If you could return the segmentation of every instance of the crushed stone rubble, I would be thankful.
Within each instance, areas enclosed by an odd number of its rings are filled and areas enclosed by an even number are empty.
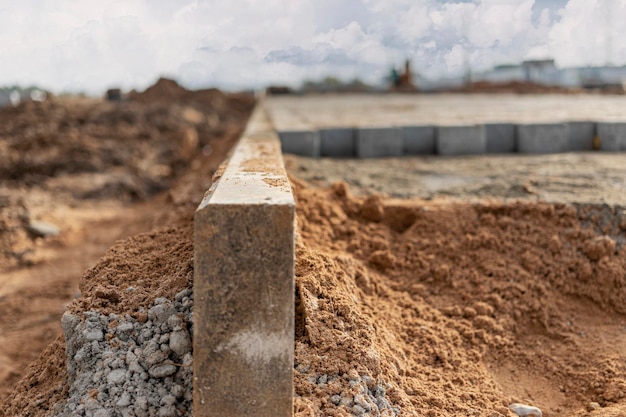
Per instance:
[[[84,416],[89,417],[163,417],[190,416],[192,407],[192,317],[193,295],[190,288],[177,293],[172,302],[166,298],[157,298],[147,312],[141,308],[135,316],[111,314],[107,315],[94,311],[84,312],[80,315],[66,312],[61,320],[66,339],[66,351],[70,388],[68,401],[54,406],[52,417]],[[341,375],[308,375],[306,380],[321,389],[336,384],[339,388],[335,394],[329,394],[327,400],[346,412],[354,416],[393,417],[400,415],[402,409],[390,402],[386,395],[390,385],[367,375],[360,375],[355,371]],[[294,372],[308,374],[309,370],[300,364]]]
[[[150,416],[169,417],[190,415],[192,400],[192,317],[193,296],[190,288],[177,293],[173,301],[163,298],[157,298],[147,312],[141,310],[132,317],[128,315],[121,316],[116,314],[104,315],[94,311],[87,311],[78,316],[67,311],[61,320],[66,339],[66,350],[70,389],[68,402],[55,405],[52,416],[57,417],[81,416],[92,417],[146,417]]]
[[[395,417],[401,415],[401,409],[399,406],[392,404],[386,396],[387,390],[391,388],[391,385],[382,381],[378,381],[369,375],[360,375],[354,370],[346,374],[340,375],[329,375],[325,374],[308,376],[307,380],[321,390],[326,390],[330,384],[339,387],[330,391],[340,391],[340,393],[330,395],[328,401],[344,411],[354,416],[369,417]],[[296,367],[296,372],[307,373],[308,369],[303,364]]]

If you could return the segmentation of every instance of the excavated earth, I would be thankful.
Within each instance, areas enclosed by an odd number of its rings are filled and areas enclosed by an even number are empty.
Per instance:
[[[297,202],[298,230],[296,261],[295,408],[296,416],[514,416],[507,406],[515,402],[538,406],[545,416],[626,416],[626,247],[626,212],[616,205],[512,199],[494,192],[488,200],[434,197],[397,199],[369,193],[340,181],[322,186],[297,178],[298,170],[292,167],[292,183]],[[120,200],[144,198],[140,212],[128,222],[148,231],[118,241],[84,273],[79,286],[80,294],[70,302],[62,319],[67,340],[59,335],[26,370],[13,377],[14,390],[3,397],[0,413],[7,416],[90,415],[96,416],[189,415],[192,316],[192,214],[217,164],[239,133],[250,106],[238,97],[229,109],[241,116],[212,136],[201,135],[188,160],[159,187],[135,174],[135,189]],[[14,269],[42,268],[35,277],[46,275],[45,265],[54,261],[39,255],[50,244],[72,246],[60,237],[35,240],[32,256],[4,256]],[[169,83],[160,83],[187,100],[190,94]],[[18,313],[2,310],[7,314],[29,314],[26,299]],[[19,220],[25,223],[33,209],[27,206]],[[79,209],[85,197],[83,193],[72,200]],[[153,190],[163,186],[167,191],[150,198]],[[528,184],[521,182],[515,190],[527,190]],[[17,177],[16,189],[27,180]],[[60,335],[60,325],[49,331]],[[174,147],[161,152],[172,156]],[[203,126],[209,119],[197,117]],[[316,171],[314,162],[306,170]]]

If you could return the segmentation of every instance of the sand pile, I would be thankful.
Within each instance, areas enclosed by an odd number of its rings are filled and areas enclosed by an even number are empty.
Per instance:
[[[626,309],[623,304],[626,279],[626,251],[618,216],[612,208],[538,203],[506,203],[462,204],[439,200],[386,200],[378,196],[354,197],[343,182],[325,190],[294,179],[299,214],[296,271],[295,400],[297,416],[357,415],[512,416],[508,404],[519,402],[540,407],[546,416],[618,415],[626,411],[625,352],[621,347],[626,339]],[[87,273],[82,285],[83,298],[72,306],[71,314],[88,320],[69,321],[75,330],[67,333],[83,339],[69,350],[70,370],[86,360],[88,372],[68,374],[58,356],[63,354],[62,343],[55,344],[31,370],[4,411],[11,416],[22,410],[28,415],[45,415],[45,409],[83,414],[98,411],[104,415],[139,415],[155,406],[159,391],[174,389],[179,395],[166,396],[167,415],[189,415],[190,378],[184,376],[159,374],[161,365],[179,366],[192,363],[172,349],[172,333],[193,325],[188,313],[169,311],[160,321],[148,313],[158,305],[191,297],[191,224],[189,218],[176,227],[138,236],[116,245],[102,261]],[[77,352],[95,343],[88,360]],[[146,362],[148,357],[158,351],[160,362]],[[91,328],[98,335],[96,342],[87,340]],[[150,331],[140,324],[150,322]],[[74,395],[68,399],[68,385]]]
[[[377,197],[353,198],[344,184],[338,183],[331,189],[310,188],[296,180],[300,237],[297,255],[297,322],[295,371],[297,415],[370,415],[487,416],[512,415],[506,406],[518,402],[533,404],[551,416],[587,415],[587,407],[599,407],[594,416],[626,411],[625,351],[619,347],[626,337],[623,301],[626,289],[626,250],[623,245],[624,230],[605,226],[605,237],[581,225],[581,216],[587,223],[616,225],[616,211],[539,203],[489,203],[474,205],[432,201],[394,202]],[[375,395],[382,387],[386,391],[384,403]]]

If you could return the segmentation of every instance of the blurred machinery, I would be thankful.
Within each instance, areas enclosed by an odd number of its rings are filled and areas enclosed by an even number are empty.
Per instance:
[[[404,71],[400,74],[397,69],[393,68],[391,72],[391,86],[390,90],[398,92],[416,92],[417,88],[413,81],[413,73],[412,75],[410,60],[406,59],[404,67]]]

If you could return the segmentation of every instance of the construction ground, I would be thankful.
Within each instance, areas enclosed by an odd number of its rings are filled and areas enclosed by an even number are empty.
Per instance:
[[[283,156],[295,202],[296,220],[293,355],[293,411],[295,416],[516,416],[510,405],[520,403],[541,408],[543,416],[626,416],[626,165],[623,152],[588,151],[541,154],[414,155],[369,159]],[[253,96],[208,90],[189,92],[167,79],[121,103],[62,97],[0,110],[0,359],[0,416],[191,416],[194,318],[194,256],[193,217],[216,171],[240,136],[256,102]],[[564,123],[570,121],[625,122],[624,98],[615,96],[557,95],[529,96],[430,96],[410,95],[269,98],[263,103],[276,129],[287,131],[420,125],[465,125],[479,123]]]

